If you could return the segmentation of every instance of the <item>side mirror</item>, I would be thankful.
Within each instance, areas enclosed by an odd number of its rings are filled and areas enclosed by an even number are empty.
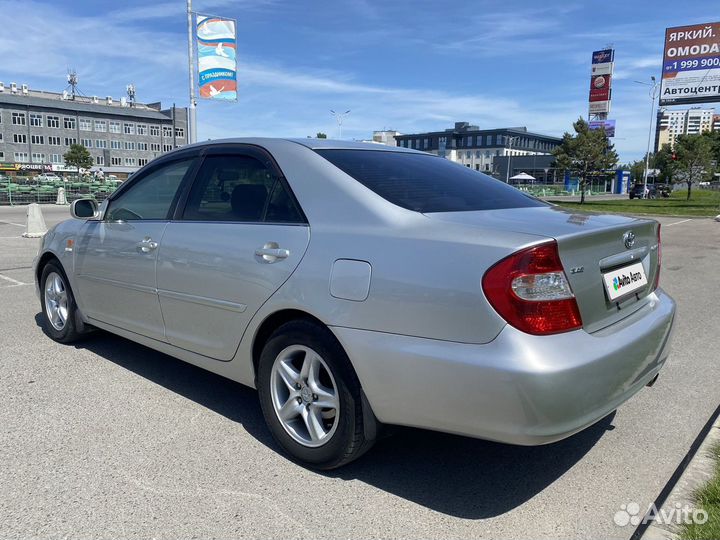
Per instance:
[[[73,218],[87,220],[96,217],[98,214],[98,207],[96,201],[93,199],[79,199],[72,202],[70,210],[71,215]]]

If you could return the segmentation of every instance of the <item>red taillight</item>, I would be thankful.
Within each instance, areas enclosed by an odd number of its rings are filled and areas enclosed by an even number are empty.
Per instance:
[[[657,229],[657,265],[654,285],[653,290],[657,289],[659,285],[660,274],[661,266],[661,231],[660,233],[661,226],[658,222]]]
[[[516,252],[497,263],[486,272],[482,280],[483,290],[491,305],[509,324],[526,333],[537,335],[553,334],[572,330],[582,327],[582,322],[577,303],[566,277],[560,259],[556,241],[546,243]]]

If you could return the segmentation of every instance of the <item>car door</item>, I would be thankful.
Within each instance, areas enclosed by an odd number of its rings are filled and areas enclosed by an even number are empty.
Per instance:
[[[157,249],[177,200],[184,180],[190,173],[194,157],[187,157],[179,159],[166,160],[143,171],[111,199],[101,221],[91,219],[85,223],[75,245],[75,272],[78,285],[77,295],[80,308],[87,317],[155,339],[165,340],[163,321],[156,288],[156,271]]]
[[[178,209],[175,220],[168,224],[159,250],[157,276],[159,298],[169,343],[212,358],[226,361],[232,359],[249,321],[264,302],[287,280],[303,257],[309,241],[309,228],[302,212],[289,187],[269,155],[254,147],[210,149],[205,157],[182,209]]]

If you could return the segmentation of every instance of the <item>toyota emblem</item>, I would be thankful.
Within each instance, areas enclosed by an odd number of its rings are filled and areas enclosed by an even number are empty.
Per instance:
[[[624,244],[627,249],[631,249],[633,246],[635,242],[635,235],[632,231],[628,231],[623,234],[623,238]]]

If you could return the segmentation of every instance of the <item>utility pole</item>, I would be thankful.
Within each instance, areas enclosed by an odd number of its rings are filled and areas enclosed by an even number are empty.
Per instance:
[[[193,44],[194,36],[193,19],[192,4],[192,0],[187,0],[187,14],[188,36],[188,49],[189,97],[188,120],[188,143],[193,143],[197,141],[196,103],[195,90],[194,65],[194,48]]]

